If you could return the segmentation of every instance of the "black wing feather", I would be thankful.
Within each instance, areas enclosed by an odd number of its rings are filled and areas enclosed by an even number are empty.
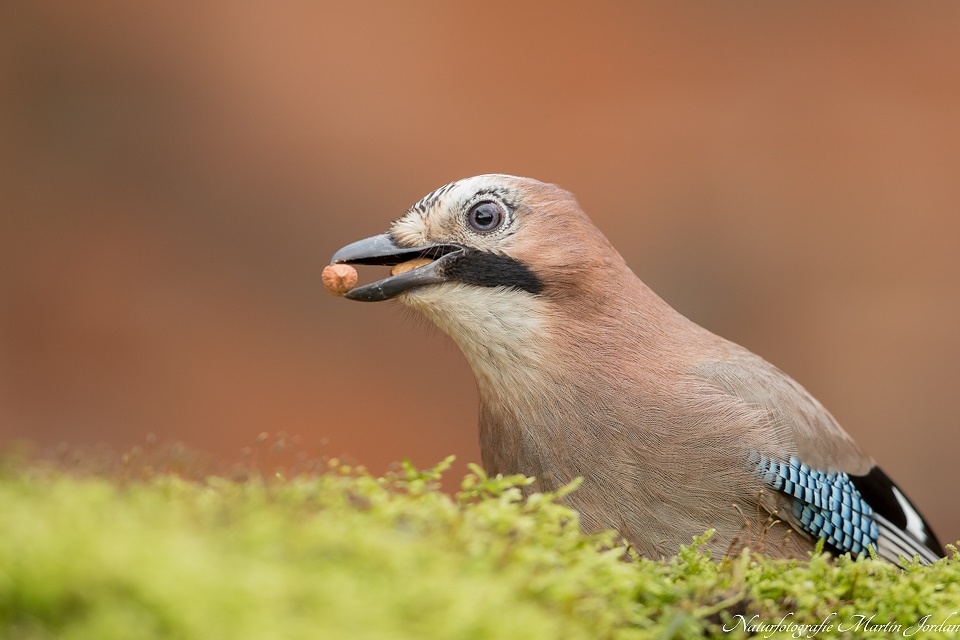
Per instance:
[[[884,557],[884,551],[889,551],[890,561],[897,562],[900,554],[912,558],[915,553],[928,562],[945,556],[944,550],[931,527],[905,495],[879,467],[874,466],[868,474],[860,476],[850,475],[850,479],[863,498],[873,509],[881,533],[879,554]]]

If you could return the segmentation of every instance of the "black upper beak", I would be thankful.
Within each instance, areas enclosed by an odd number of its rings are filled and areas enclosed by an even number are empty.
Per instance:
[[[378,265],[392,266],[418,258],[428,258],[434,260],[431,263],[354,289],[344,294],[346,298],[359,301],[380,301],[390,299],[401,293],[417,287],[445,282],[449,279],[444,272],[447,265],[464,253],[463,247],[453,244],[433,244],[417,247],[401,247],[395,244],[388,234],[381,234],[352,243],[338,250],[331,259],[331,263]]]

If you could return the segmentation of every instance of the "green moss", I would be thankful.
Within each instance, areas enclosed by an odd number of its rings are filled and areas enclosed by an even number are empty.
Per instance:
[[[402,472],[382,479],[340,468],[321,475],[233,481],[214,476],[198,483],[163,474],[146,481],[127,482],[96,476],[74,476],[37,467],[0,472],[0,637],[15,639],[176,638],[214,640],[289,638],[415,639],[748,637],[740,616],[750,624],[833,622],[815,637],[901,637],[929,614],[928,623],[960,624],[960,582],[960,562],[956,557],[931,567],[909,566],[905,571],[873,559],[833,561],[821,554],[804,561],[780,562],[745,555],[713,561],[694,542],[669,561],[624,560],[612,535],[583,536],[574,512],[559,504],[556,493],[521,500],[522,477],[488,478],[475,467],[455,498],[439,491],[438,480],[448,461],[425,473],[406,466]],[[900,623],[901,632],[845,630],[859,622],[856,616],[873,617],[871,624]],[[958,634],[930,631],[912,637],[952,637]],[[791,628],[772,637],[791,637]]]

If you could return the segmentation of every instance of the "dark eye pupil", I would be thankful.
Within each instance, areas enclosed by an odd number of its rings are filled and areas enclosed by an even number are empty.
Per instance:
[[[483,202],[474,206],[470,211],[469,219],[471,226],[480,231],[491,231],[499,225],[501,218],[500,210],[498,206],[491,202]]]

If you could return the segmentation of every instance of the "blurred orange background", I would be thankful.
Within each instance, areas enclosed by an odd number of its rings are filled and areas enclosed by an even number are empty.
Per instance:
[[[953,3],[581,2],[528,3],[130,2],[89,0],[0,4],[0,441],[132,446],[151,434],[232,459],[261,432],[298,434],[307,447],[348,456],[379,473],[401,457],[426,466],[456,452],[459,465],[478,460],[475,387],[469,368],[451,341],[391,304],[367,305],[334,298],[324,292],[318,275],[335,249],[380,230],[423,194],[453,179],[490,171],[526,175],[568,187],[645,282],[694,321],[763,355],[808,387],[920,506],[944,542],[960,538],[956,492],[960,443],[960,88],[959,5]]]

